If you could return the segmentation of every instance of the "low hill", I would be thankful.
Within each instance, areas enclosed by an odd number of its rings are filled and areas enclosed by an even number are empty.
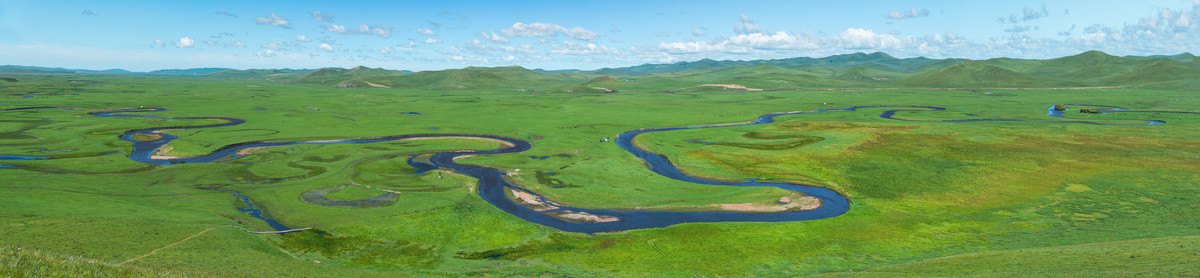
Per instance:
[[[578,86],[566,89],[563,91],[570,92],[578,92],[601,93],[608,93],[616,91],[614,88],[624,85],[624,83],[616,80],[609,76],[600,76],[583,83]]]
[[[190,69],[167,69],[151,71],[146,73],[152,75],[166,75],[189,76],[198,76],[229,70],[234,70],[229,68],[192,68]]]
[[[489,68],[475,67],[435,71],[424,71],[390,79],[392,87],[404,88],[443,89],[492,89],[515,90],[552,90],[562,88],[572,87],[586,81],[588,77],[567,73],[552,73],[533,71],[518,66]]]
[[[393,78],[409,74],[401,71],[378,68],[370,68],[362,66],[358,66],[350,69],[338,68],[323,68],[294,76],[282,77],[280,79],[287,80],[295,83],[315,85],[334,86],[342,84],[360,84],[355,82],[345,83],[349,81],[356,81],[362,84],[370,83],[385,86],[393,86]]]
[[[248,70],[228,70],[202,75],[204,77],[220,78],[239,79],[258,79],[274,75],[285,74],[301,74],[310,72],[313,70],[303,69],[250,69]]]
[[[674,73],[706,68],[713,70],[740,67],[751,67],[761,65],[770,65],[780,67],[792,67],[812,65],[823,66],[863,66],[875,68],[882,70],[903,72],[915,70],[940,60],[931,59],[922,57],[900,59],[881,52],[869,53],[857,53],[837,55],[819,58],[802,57],[779,59],[742,61],[736,60],[729,60],[719,61],[710,59],[688,62],[681,62],[669,64],[647,64],[635,66],[618,68],[606,68],[590,71],[578,71],[582,73],[605,75],[642,75],[658,73]]]
[[[40,74],[45,73],[74,73],[74,71],[66,69],[60,68],[56,68],[36,67],[24,66],[4,65],[0,67],[0,73],[36,73]]]
[[[1025,75],[1006,69],[994,66],[990,66],[976,61],[967,61],[940,70],[922,73],[901,80],[897,83],[911,86],[926,87],[1031,87],[1054,86],[1067,86],[1080,85],[1067,82],[1037,78]]]
[[[1132,71],[1116,75],[1102,79],[1100,82],[1104,84],[1134,84],[1152,82],[1192,79],[1200,78],[1200,67],[1193,63],[1185,63],[1169,58],[1163,58],[1154,59],[1151,64],[1144,66]]]
[[[1081,54],[1042,61],[1041,65],[1022,72],[1030,75],[1086,82],[1132,71],[1140,64],[1145,64],[1142,60],[1131,58],[1113,56],[1100,51],[1088,51]]]
[[[834,73],[833,77],[837,79],[846,80],[872,80],[876,81],[900,79],[912,75],[910,74],[890,71],[864,66],[850,66],[852,67],[847,67],[831,69]]]

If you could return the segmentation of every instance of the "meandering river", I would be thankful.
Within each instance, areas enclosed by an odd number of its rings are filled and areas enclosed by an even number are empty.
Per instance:
[[[812,210],[776,212],[689,212],[589,209],[566,206],[549,202],[542,196],[509,183],[505,178],[508,173],[490,168],[456,163],[455,158],[466,156],[519,153],[530,149],[532,144],[523,140],[501,136],[472,134],[413,134],[366,138],[312,141],[251,141],[224,146],[207,155],[195,157],[155,157],[153,153],[179,137],[161,132],[167,130],[229,127],[245,123],[242,119],[221,117],[163,117],[128,113],[163,112],[170,110],[159,108],[118,109],[87,113],[97,117],[129,117],[177,120],[219,120],[223,123],[206,125],[165,127],[131,130],[120,135],[120,139],[132,143],[132,150],[128,156],[131,160],[158,165],[168,165],[190,163],[209,163],[240,158],[237,151],[249,148],[270,147],[307,144],[361,144],[410,139],[460,137],[494,140],[509,143],[507,147],[486,151],[435,153],[429,159],[431,166],[417,167],[425,172],[435,167],[444,168],[478,179],[478,196],[501,210],[528,221],[570,232],[595,233],[662,227],[684,223],[707,222],[773,222],[824,219],[844,214],[850,207],[849,200],[837,192],[826,188],[799,184],[748,181],[744,182],[729,182],[704,179],[684,174],[665,157],[634,145],[634,139],[641,134],[686,129],[695,129],[755,125],[772,123],[776,117],[788,115],[851,111],[867,108],[885,108],[878,117],[892,120],[932,122],[965,122],[1000,121],[1110,125],[1149,125],[1165,123],[1157,120],[1122,119],[1129,122],[1102,122],[1078,120],[966,119],[944,120],[916,120],[895,117],[897,112],[928,112],[945,110],[944,108],[927,106],[855,106],[807,111],[772,113],[761,116],[749,122],[698,126],[643,129],[626,132],[617,136],[615,143],[635,157],[645,162],[651,171],[661,176],[689,183],[718,186],[761,187],[774,187],[801,193],[819,199],[822,205]],[[544,207],[536,209],[515,202],[505,194],[510,190],[527,194],[540,201]],[[263,216],[261,210],[251,205],[246,211],[265,221],[278,230],[290,229],[272,219]],[[27,160],[50,159],[55,157],[3,155],[0,160]],[[27,107],[1,110],[8,111],[43,109],[74,109],[54,107]],[[1195,112],[1111,110],[1107,112],[1158,112],[1199,114]],[[155,135],[148,137],[157,139],[144,141],[133,139],[138,135]],[[244,202],[250,204],[248,198],[236,193]],[[20,168],[15,166],[0,165],[0,168]],[[570,214],[577,217],[562,217]]]

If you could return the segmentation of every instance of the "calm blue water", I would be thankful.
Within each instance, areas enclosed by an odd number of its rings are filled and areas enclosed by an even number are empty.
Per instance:
[[[407,164],[416,169],[415,174],[423,174],[426,172],[433,170],[438,169],[438,166],[422,162],[416,161],[414,160],[420,155],[413,155],[406,160]]]
[[[273,219],[264,216],[262,210],[258,208],[252,203],[250,199],[242,195],[236,191],[230,191],[237,197],[248,207],[244,208],[236,208],[240,211],[246,213],[251,216],[264,221],[271,227],[277,231],[289,230],[293,229],[284,225]]]

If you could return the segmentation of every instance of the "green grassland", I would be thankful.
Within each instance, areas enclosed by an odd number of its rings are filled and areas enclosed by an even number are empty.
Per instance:
[[[90,117],[83,110],[0,111],[0,155],[56,156],[61,159],[0,162],[22,168],[0,170],[0,247],[0,275],[221,276],[794,276],[1200,276],[1200,196],[1200,115],[1149,113],[1066,115],[1090,120],[1159,119],[1168,124],[1115,126],[1018,122],[905,122],[878,118],[880,107],[857,111],[780,116],[774,124],[646,133],[634,143],[667,156],[686,173],[711,179],[795,182],[832,188],[852,199],[849,213],[825,220],[771,223],[701,223],[601,234],[564,233],[507,214],[475,196],[475,180],[443,169],[416,175],[404,161],[413,155],[460,150],[490,150],[500,147],[497,142],[465,139],[412,140],[350,145],[299,145],[255,150],[245,158],[217,163],[152,166],[124,158],[131,146],[116,136],[130,129],[216,123],[212,121]],[[422,73],[386,73],[299,81],[311,72],[260,72],[221,77],[73,74],[3,74],[0,108],[47,106],[87,109],[157,107],[173,109],[154,116],[236,117],[248,122],[232,127],[172,131],[171,156],[201,155],[228,144],[259,140],[314,140],[428,133],[490,134],[529,140],[534,147],[523,153],[462,158],[457,161],[508,171],[510,180],[555,202],[585,208],[664,210],[715,210],[715,204],[772,203],[792,192],[775,189],[719,187],[684,183],[658,176],[614,143],[601,140],[633,129],[747,122],[764,113],[866,105],[916,105],[948,108],[938,112],[900,112],[899,118],[926,120],[989,118],[1047,120],[1046,107],[1063,103],[1116,105],[1138,110],[1200,111],[1195,65],[1175,58],[1129,58],[1086,53],[1074,58],[1118,60],[1095,68],[1054,60],[901,60],[872,54],[805,64],[768,63],[705,69],[610,69],[604,73],[535,71],[517,68],[474,68]],[[237,210],[244,205],[229,190],[247,196],[269,216],[291,227],[311,227],[315,230],[285,235],[253,234],[229,226],[268,231],[266,223]],[[331,200],[352,201],[380,197],[386,190],[400,192],[380,206],[327,206],[302,197],[312,193]],[[1120,85],[1172,81],[1135,87],[1072,89],[941,89],[925,87],[1017,87]],[[1038,75],[1057,63],[1101,74],[1069,83],[1063,75]],[[707,83],[781,89],[772,91],[689,91],[681,89]],[[886,83],[849,77],[848,72],[873,73],[901,79]],[[354,80],[393,87],[335,88],[337,84]],[[337,77],[372,69],[358,68],[326,73]],[[618,92],[574,91],[598,86]],[[947,71],[964,78],[933,77]],[[799,90],[822,86],[839,90]]]

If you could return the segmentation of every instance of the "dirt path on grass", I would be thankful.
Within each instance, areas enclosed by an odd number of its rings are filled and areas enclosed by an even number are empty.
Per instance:
[[[370,86],[374,87],[387,88],[391,88],[391,87],[379,84],[372,83],[370,82],[365,82],[364,80],[364,83]]]
[[[214,226],[201,231],[198,233],[188,237],[181,240],[153,250],[148,253],[142,255],[125,261],[120,264],[125,264],[133,261],[139,259],[144,258],[153,254],[159,251],[189,240],[220,226]]]

